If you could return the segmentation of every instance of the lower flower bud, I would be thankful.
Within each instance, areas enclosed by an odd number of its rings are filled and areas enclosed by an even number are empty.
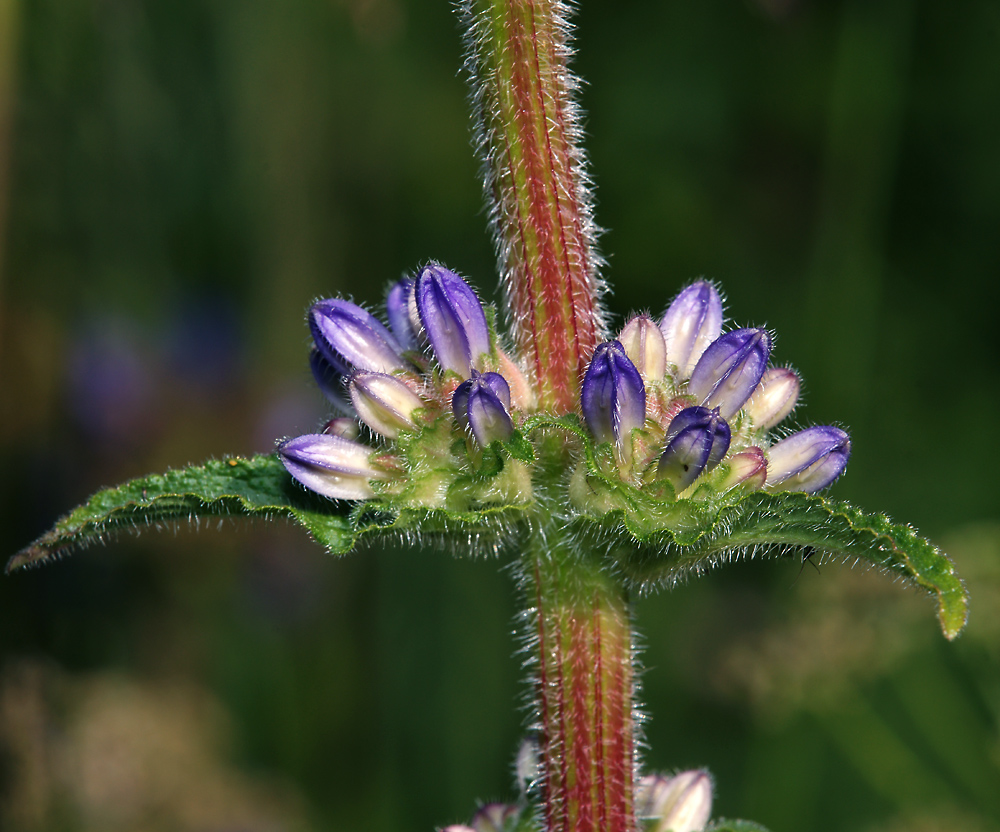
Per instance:
[[[703,832],[711,814],[713,787],[710,775],[705,770],[691,770],[669,777],[654,775],[643,778],[637,790],[636,803],[636,813],[639,818],[655,821],[648,829],[652,832]]]
[[[849,458],[851,449],[848,434],[839,428],[828,426],[816,426],[797,432],[774,444],[768,451],[768,469],[766,485],[770,490],[815,492],[828,486],[843,472]]]
[[[483,374],[476,373],[474,377],[462,383],[455,391],[452,398],[452,407],[456,420],[462,427],[470,430],[479,445],[485,447],[493,441],[509,439],[513,431],[513,425],[509,412],[511,399],[509,386],[501,374],[488,372]]]
[[[731,441],[731,431],[729,425],[721,416],[718,408],[711,410],[705,407],[695,406],[680,411],[669,424],[666,436],[667,444],[658,464],[657,476],[667,479],[678,493],[689,487],[702,472],[714,468],[724,457]]]
[[[614,340],[597,346],[587,370],[581,389],[581,409],[587,426],[598,442],[614,442],[617,448],[621,448],[632,429],[642,427],[645,421],[646,395],[642,378],[619,341]]]
[[[769,430],[787,417],[792,411],[797,403],[800,389],[800,380],[795,371],[784,367],[768,369],[764,374],[757,389],[743,408],[752,421],[754,430],[759,431]]]
[[[277,448],[278,457],[294,479],[312,491],[334,499],[357,500],[368,499],[375,496],[370,480],[386,479],[386,474],[373,467],[369,459],[373,448],[334,435],[320,434],[308,434],[284,441]]]

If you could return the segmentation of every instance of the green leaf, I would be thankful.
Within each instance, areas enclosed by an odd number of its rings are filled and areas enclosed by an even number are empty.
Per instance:
[[[714,822],[707,828],[706,832],[769,832],[764,826],[750,821],[742,820],[733,820],[721,819]]]
[[[294,519],[306,527],[317,541],[336,555],[350,550],[361,533],[378,524],[371,514],[365,526],[349,513],[349,505],[324,499],[295,484],[274,454],[243,458],[228,458],[132,480],[116,487],[102,490],[57,522],[51,530],[9,560],[7,571],[46,560],[86,546],[132,528],[217,516],[273,517],[280,516]]]
[[[611,511],[601,519],[600,526],[624,525],[632,539],[641,545],[624,546],[615,558],[633,580],[641,583],[671,581],[684,572],[697,571],[740,555],[786,555],[793,552],[812,553],[873,565],[920,587],[936,598],[939,620],[946,638],[954,639],[964,627],[968,612],[968,596],[951,560],[908,525],[895,524],[883,514],[867,513],[846,503],[831,501],[821,496],[795,492],[780,493],[754,492],[732,505],[724,506],[708,517],[691,506],[690,525],[683,531],[667,528],[655,529],[650,512]],[[681,500],[676,503],[678,509],[693,501]],[[677,516],[670,516],[669,522],[677,523]]]

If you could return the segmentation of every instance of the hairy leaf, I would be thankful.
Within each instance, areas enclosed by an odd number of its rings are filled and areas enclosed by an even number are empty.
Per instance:
[[[114,536],[122,530],[214,516],[289,517],[306,526],[315,538],[332,552],[338,554],[350,550],[362,528],[348,513],[346,504],[327,500],[305,490],[293,482],[275,455],[260,455],[250,458],[229,458],[136,479],[96,493],[87,501],[59,520],[51,530],[9,560],[7,571],[48,559]]]

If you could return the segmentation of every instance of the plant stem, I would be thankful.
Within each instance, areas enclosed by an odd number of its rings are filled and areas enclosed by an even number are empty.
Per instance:
[[[581,551],[556,514],[547,514],[533,528],[521,560],[522,583],[529,609],[525,616],[526,637],[535,665],[533,684],[535,726],[539,746],[537,796],[542,824],[546,832],[628,832],[634,828],[634,772],[636,768],[633,707],[634,685],[632,626],[628,598],[623,586],[600,561],[599,552]]]
[[[595,347],[603,338],[604,324],[599,302],[598,254],[577,109],[572,95],[578,83],[567,67],[569,55],[567,5],[557,0],[467,0],[463,8],[468,35],[468,69],[471,76],[478,123],[478,146],[484,162],[485,182],[500,269],[508,297],[512,331],[520,354],[535,379],[541,408],[567,413],[577,406],[579,380]]]

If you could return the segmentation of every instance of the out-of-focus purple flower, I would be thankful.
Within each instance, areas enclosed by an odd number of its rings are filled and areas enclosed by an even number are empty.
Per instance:
[[[687,391],[702,405],[711,408],[719,407],[723,419],[731,419],[751,396],[762,378],[770,355],[771,339],[766,330],[757,328],[737,329],[720,337],[710,344],[694,368]]]
[[[310,353],[310,368],[317,385],[330,403],[334,405],[338,412],[349,415],[353,414],[353,409],[346,397],[345,392],[343,375],[328,361],[318,349],[314,347]]]
[[[619,341],[613,340],[597,346],[586,372],[581,390],[581,409],[588,428],[598,442],[613,442],[620,448],[633,429],[642,427],[645,421],[646,392],[642,378]]]
[[[629,358],[645,380],[661,380],[666,372],[666,351],[664,338],[660,329],[648,315],[639,315],[632,318],[622,330],[618,338]]]
[[[311,307],[308,317],[315,344],[325,360],[344,376],[355,370],[367,370],[388,373],[408,368],[406,362],[402,357],[403,348],[389,330],[366,310],[348,301],[340,299],[320,300]]]
[[[438,264],[430,264],[421,271],[416,281],[415,290],[416,304],[422,325],[436,357],[442,368],[468,378],[472,369],[479,367],[480,356],[491,352],[490,335],[483,308],[476,294],[460,276]]]
[[[385,479],[385,473],[373,467],[369,459],[373,448],[334,435],[320,434],[308,434],[284,441],[277,448],[278,456],[293,478],[309,489],[325,496],[338,499],[355,500],[367,499],[374,496],[370,480]]]
[[[404,350],[414,350],[418,349],[417,333],[412,324],[410,316],[410,302],[414,287],[414,280],[409,278],[403,278],[393,285],[388,295],[386,304],[388,320],[392,332]]]
[[[720,336],[723,319],[722,301],[718,292],[712,284],[706,281],[698,281],[684,289],[670,305],[660,323],[665,343],[666,361],[676,367],[680,378],[689,378],[695,366],[709,345]]]
[[[666,446],[658,465],[657,474],[670,482],[678,493],[686,489],[704,471],[714,468],[724,457],[731,441],[731,433],[729,425],[721,415],[718,408],[710,409],[699,405],[681,410],[673,419],[668,427],[666,435]]]
[[[641,820],[651,820],[655,822],[648,828],[653,832],[702,832],[711,817],[713,787],[710,775],[704,770],[683,771],[672,777],[653,775],[643,778],[637,789],[636,802],[636,816]]]
[[[360,418],[375,432],[390,439],[397,437],[400,431],[414,427],[413,411],[424,406],[423,400],[400,379],[388,374],[373,372],[358,372],[351,376],[349,386],[351,400]]]
[[[795,433],[774,444],[768,451],[768,469],[766,485],[770,490],[815,492],[828,486],[843,472],[849,458],[851,449],[849,435],[839,428],[831,426],[815,426]]]
[[[754,429],[760,431],[767,430],[778,424],[788,416],[797,404],[800,388],[800,380],[795,371],[789,368],[769,368],[764,374],[757,389],[746,404],[745,411],[752,421]]]
[[[462,426],[469,429],[480,446],[487,447],[492,441],[509,439],[513,431],[513,425],[509,412],[511,399],[509,386],[504,378],[499,374],[490,372],[482,374],[474,373],[474,377],[462,383],[455,391],[452,398],[452,408],[457,422]]]

